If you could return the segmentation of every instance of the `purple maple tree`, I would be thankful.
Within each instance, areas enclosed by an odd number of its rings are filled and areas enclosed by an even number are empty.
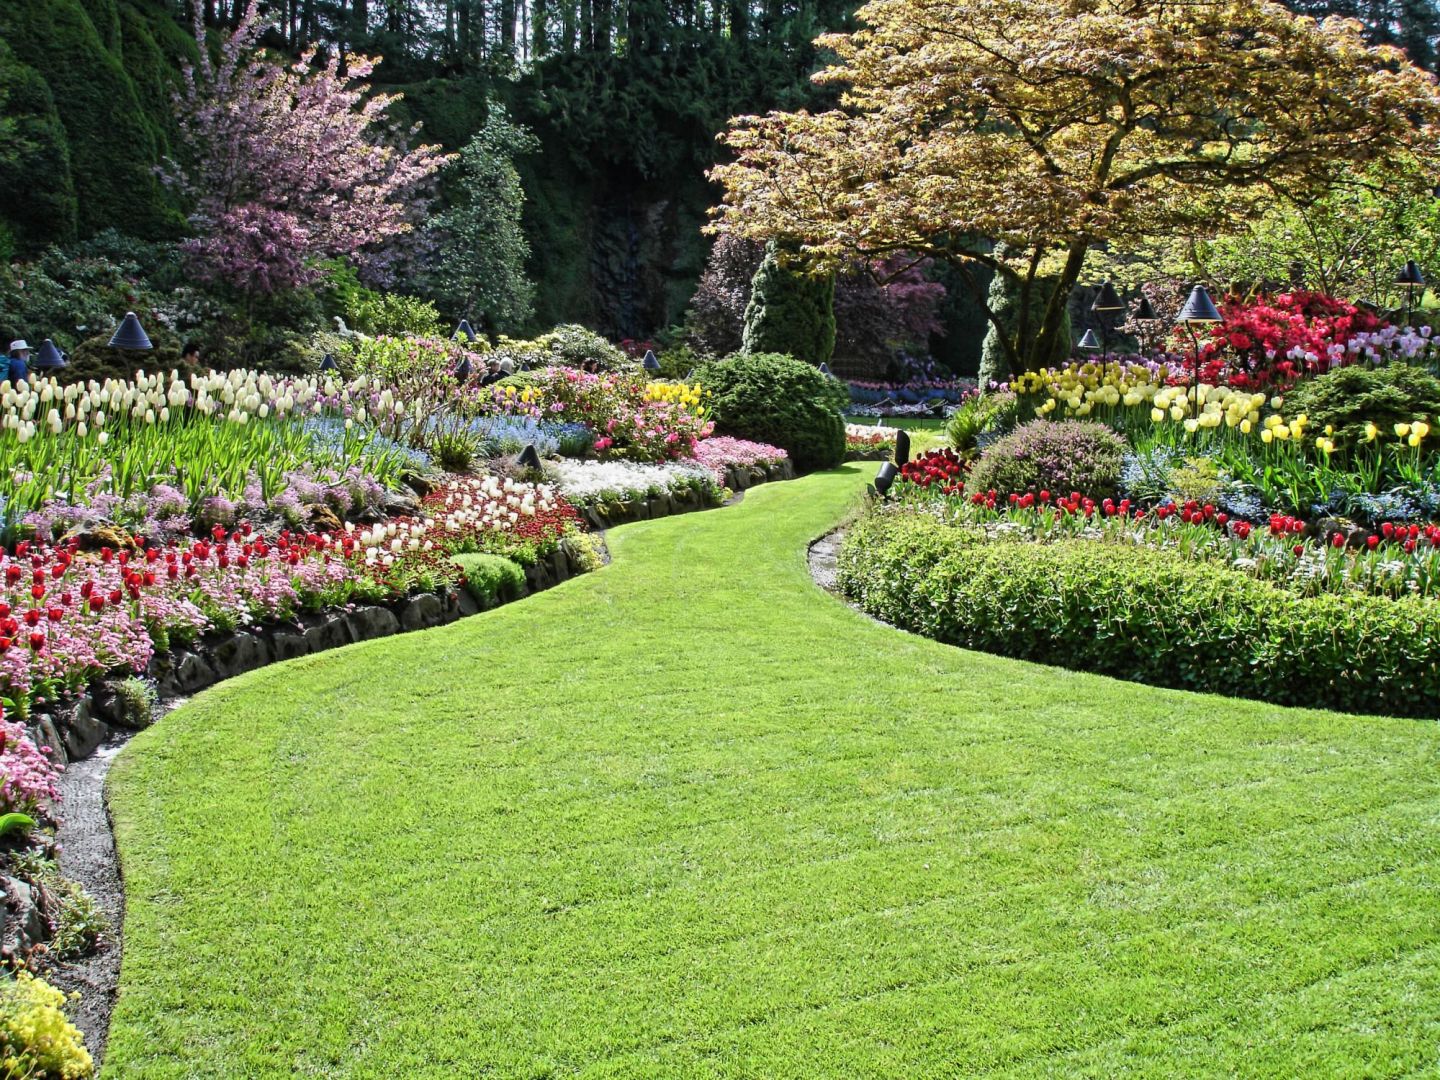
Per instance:
[[[317,260],[345,256],[364,262],[364,255],[414,227],[416,203],[425,199],[434,174],[448,160],[436,146],[407,146],[419,128],[398,131],[384,115],[398,95],[367,94],[365,81],[376,66],[373,59],[349,55],[342,75],[338,53],[319,64],[313,47],[288,66],[268,61],[257,48],[266,27],[252,0],[243,19],[222,45],[217,63],[210,60],[201,23],[195,24],[201,64],[186,70],[184,84],[176,99],[178,125],[185,151],[183,165],[171,161],[161,174],[194,202],[190,220],[197,234],[183,245],[201,278],[228,283],[245,293],[259,294],[310,283],[322,276]]]

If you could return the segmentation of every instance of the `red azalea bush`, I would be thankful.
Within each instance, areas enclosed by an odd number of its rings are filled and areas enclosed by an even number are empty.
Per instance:
[[[1201,355],[1201,379],[1212,384],[1226,383],[1239,388],[1291,384],[1305,375],[1321,373],[1349,361],[1345,346],[1356,335],[1375,331],[1385,325],[1380,318],[1346,301],[1318,292],[1296,290],[1246,301],[1232,298],[1220,304],[1225,322],[1214,327]]]

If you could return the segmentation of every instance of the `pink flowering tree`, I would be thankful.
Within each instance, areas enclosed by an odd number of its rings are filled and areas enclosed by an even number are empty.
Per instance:
[[[407,147],[416,130],[397,131],[384,115],[397,96],[365,93],[374,60],[351,56],[342,75],[338,53],[319,64],[313,47],[287,67],[262,57],[257,46],[265,27],[252,0],[244,18],[223,44],[217,63],[210,60],[201,23],[195,24],[201,59],[198,68],[188,68],[176,101],[179,128],[185,150],[183,165],[171,161],[161,174],[194,202],[191,220],[198,234],[184,245],[201,276],[255,295],[309,283],[322,276],[316,262],[324,258],[361,256],[412,228],[416,202],[425,198],[433,174],[447,161],[436,146]]]

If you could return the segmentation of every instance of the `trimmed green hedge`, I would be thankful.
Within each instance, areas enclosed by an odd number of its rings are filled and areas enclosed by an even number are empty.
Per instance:
[[[718,433],[779,446],[787,451],[798,471],[830,468],[841,463],[845,453],[845,425],[843,411],[850,403],[845,383],[821,373],[818,368],[787,355],[737,353],[725,359],[704,364],[696,369],[693,378],[714,396],[707,401]]]
[[[465,576],[464,586],[482,607],[488,607],[517,598],[525,586],[525,572],[519,565],[507,558],[481,553],[454,555],[453,560],[461,569]]]
[[[1076,539],[1044,544],[1015,540],[990,540],[978,528],[943,525],[928,517],[881,510],[860,521],[846,536],[839,559],[839,586],[867,612],[894,625],[959,646],[1152,684],[1295,705],[1431,718],[1440,717],[1440,605],[1416,598],[1401,600],[1352,594],[1305,597],[1237,571],[1185,561],[1163,551]]]

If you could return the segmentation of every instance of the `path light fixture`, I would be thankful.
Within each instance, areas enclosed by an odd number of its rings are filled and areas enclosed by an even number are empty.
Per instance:
[[[452,340],[457,340],[463,337],[466,341],[473,342],[477,339],[477,335],[467,319],[461,319],[452,335]]]
[[[153,345],[134,312],[127,312],[123,320],[109,341],[109,347],[128,350],[145,351],[153,349]]]
[[[1426,282],[1416,261],[1412,259],[1406,261],[1396,278],[1395,282],[1404,292],[1406,301],[1405,306],[1405,324],[1408,330],[1411,324],[1413,307],[1417,289],[1423,293]]]
[[[1107,280],[1102,283],[1091,306],[1091,311],[1096,317],[1096,321],[1100,328],[1101,342],[1102,367],[1108,361],[1109,353],[1108,341],[1109,321],[1119,313],[1124,311],[1124,303],[1111,282]]]
[[[661,370],[661,365],[652,350],[647,350],[642,361],[644,370],[653,373],[659,373]]]
[[[1176,325],[1184,325],[1192,340],[1193,354],[1193,363],[1191,383],[1192,389],[1198,385],[1199,357],[1199,344],[1196,326],[1220,324],[1224,320],[1204,286],[1196,284],[1193,288],[1186,302],[1177,316]]]
[[[822,362],[819,366],[819,370],[821,374],[827,377],[833,378],[835,377],[827,362]]]
[[[326,353],[322,359],[319,369],[321,371],[334,371],[338,370],[338,364],[332,353]]]
[[[886,461],[880,467],[873,482],[874,489],[882,498],[886,497],[900,471],[898,466],[894,462]]]
[[[35,370],[42,371],[57,369],[66,366],[65,357],[55,345],[52,339],[47,338],[43,341],[41,346],[31,361],[29,366]]]
[[[519,465],[526,468],[541,469],[541,459],[535,444],[531,443],[526,446],[519,455],[518,460]]]
[[[1160,322],[1148,297],[1142,293],[1132,316],[1133,322],[1148,324],[1149,332],[1142,330],[1141,334],[1143,346],[1150,349],[1154,347],[1151,335],[1154,329],[1154,324]]]
[[[902,467],[909,462],[911,450],[911,440],[907,431],[903,429],[897,429],[894,459],[896,465]]]
[[[1098,351],[1101,347],[1101,342],[1096,336],[1093,330],[1087,328],[1077,344],[1078,349],[1090,351]]]

